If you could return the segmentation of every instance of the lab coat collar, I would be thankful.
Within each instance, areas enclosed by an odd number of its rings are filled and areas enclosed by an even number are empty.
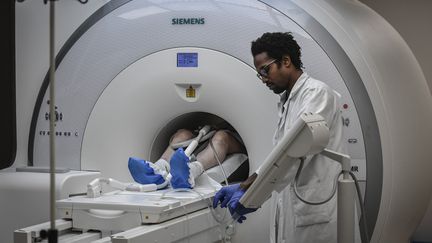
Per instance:
[[[305,83],[309,76],[306,72],[303,72],[294,85],[290,93],[289,93],[285,90],[284,92],[280,94],[280,100],[278,104],[278,107],[281,112],[282,111],[287,109],[288,103],[287,101],[291,100],[297,94],[300,89]],[[282,110],[280,109],[281,107],[282,106],[285,108]]]
[[[278,116],[281,118],[287,107],[288,101],[287,103],[289,93],[285,90],[286,91],[282,91],[284,92],[280,94],[280,99],[277,105],[278,109]]]
[[[288,100],[290,100],[295,97],[298,92],[303,85],[304,85],[306,81],[309,77],[309,75],[305,72],[303,72],[294,85],[289,95]]]

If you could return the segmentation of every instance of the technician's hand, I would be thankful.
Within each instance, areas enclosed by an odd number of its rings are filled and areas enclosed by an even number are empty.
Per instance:
[[[213,202],[213,206],[215,209],[220,201],[221,203],[221,208],[224,208],[228,206],[229,210],[232,216],[236,213],[241,216],[237,220],[240,224],[246,219],[245,214],[256,211],[256,209],[249,208],[245,208],[239,201],[246,191],[240,187],[240,184],[235,184],[233,185],[226,186],[217,192],[214,198]]]
[[[237,214],[237,216],[241,216],[236,220],[240,223],[242,223],[247,218],[243,215],[256,211],[258,209],[252,208],[247,208],[242,205],[239,201],[242,196],[244,193],[245,192],[241,193],[234,193],[233,197],[232,198],[228,203],[228,208],[231,214],[232,215]]]

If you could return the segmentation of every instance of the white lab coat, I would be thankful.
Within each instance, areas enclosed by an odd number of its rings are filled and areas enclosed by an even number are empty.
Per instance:
[[[279,193],[273,192],[272,203],[270,238],[270,242],[287,243],[337,243],[336,224],[337,211],[336,196],[323,205],[313,206],[303,203],[295,196],[292,185],[298,166],[289,171],[284,180],[290,183]],[[284,133],[303,112],[310,112],[322,115],[330,128],[330,139],[327,148],[344,153],[342,142],[342,124],[340,108],[340,95],[326,84],[303,73],[297,80],[288,98],[286,92],[281,95],[281,101],[278,105],[279,111],[279,122],[274,137],[275,145],[282,138]],[[314,155],[306,159],[298,184],[299,193],[305,198],[314,201],[320,201],[328,197],[332,189],[335,177],[340,171],[340,165],[321,155]]]

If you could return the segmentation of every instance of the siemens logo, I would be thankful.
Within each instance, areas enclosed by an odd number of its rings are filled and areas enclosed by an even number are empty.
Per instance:
[[[172,25],[203,25],[205,23],[205,19],[203,18],[173,18],[172,21]]]

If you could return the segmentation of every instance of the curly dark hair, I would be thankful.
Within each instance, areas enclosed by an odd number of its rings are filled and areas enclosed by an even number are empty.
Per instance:
[[[275,59],[279,61],[278,66],[284,55],[288,55],[290,57],[291,61],[295,67],[299,70],[303,68],[303,64],[301,60],[301,48],[293,37],[291,32],[278,32],[270,33],[265,33],[254,41],[252,41],[251,50],[253,57],[261,53],[266,52],[269,57]]]

